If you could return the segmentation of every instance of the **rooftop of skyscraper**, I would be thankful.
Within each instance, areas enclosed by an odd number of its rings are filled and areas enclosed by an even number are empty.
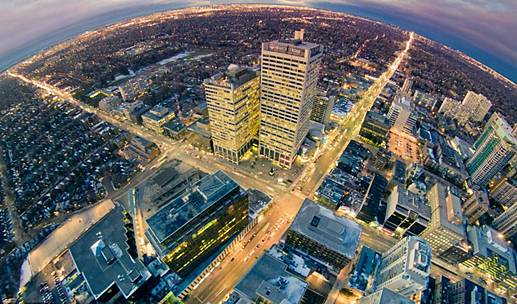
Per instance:
[[[489,258],[495,256],[499,256],[499,263],[506,266],[511,272],[515,274],[517,273],[515,256],[515,252],[511,245],[506,242],[503,235],[496,230],[488,226],[484,225],[485,226],[470,226],[468,230],[469,241],[471,242],[475,255],[480,255]]]
[[[462,212],[461,199],[452,193],[448,187],[440,183],[436,183],[428,192],[428,198],[432,211],[432,217],[436,217],[442,227],[444,227],[453,232],[459,236],[465,236],[464,217]]]
[[[218,73],[209,78],[205,80],[205,83],[233,89],[237,88],[251,80],[257,76],[257,71],[251,68],[247,67],[243,67],[233,64],[228,66],[226,71]]]
[[[395,203],[393,207],[400,206],[404,207],[406,210],[415,212],[421,217],[427,218],[431,218],[431,208],[427,203],[424,197],[417,194],[408,190],[404,186],[398,185],[394,187],[394,188],[388,198],[388,205],[391,206],[390,202]]]
[[[351,259],[355,256],[355,252],[358,246],[362,229],[360,225],[353,221],[342,217],[338,217],[329,209],[315,203],[306,198],[303,204],[292,224],[290,229],[299,233],[324,245],[329,248],[346,256]]]
[[[514,129],[500,113],[494,112],[490,118],[485,128],[484,133],[488,131],[486,130],[490,127],[492,128],[497,136],[509,143],[515,146],[517,145],[517,129]],[[482,134],[480,138],[484,135]]]
[[[184,194],[174,199],[160,209],[153,215],[146,220],[149,227],[160,242],[164,241],[185,224],[194,219],[205,210],[214,204],[231,191],[239,187],[237,183],[222,171],[219,171],[215,173],[204,177],[186,190]]]
[[[269,42],[263,43],[263,49],[270,51],[288,54],[298,56],[304,56],[306,50],[311,50],[311,56],[317,55],[322,52],[322,47],[318,44],[310,42],[304,41],[304,33],[303,29],[295,32],[294,38],[277,40]]]
[[[287,271],[287,264],[275,258],[266,252],[258,261],[242,280],[238,284],[235,289],[239,293],[245,295],[251,299],[256,299],[258,295],[268,300],[268,303],[276,304],[285,303],[299,303],[305,292],[308,283],[306,283],[291,273]]]

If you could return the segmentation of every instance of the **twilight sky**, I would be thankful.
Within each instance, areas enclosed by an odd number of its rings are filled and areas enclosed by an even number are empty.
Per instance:
[[[517,82],[517,0],[336,0],[244,0],[239,1],[215,0],[75,0],[0,0],[0,70],[33,53],[40,49],[76,35],[86,30],[134,16],[143,15],[156,11],[196,5],[231,3],[256,2],[302,5],[347,12],[354,14],[382,20],[416,32],[461,50]]]

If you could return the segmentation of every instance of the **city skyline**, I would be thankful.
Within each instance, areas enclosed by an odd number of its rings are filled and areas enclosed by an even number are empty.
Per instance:
[[[416,33],[339,12],[302,7],[240,4],[188,8],[152,14],[88,32],[46,50],[0,74],[0,130],[0,166],[0,300],[4,303],[89,304],[93,303],[228,304],[384,304],[393,302],[409,304],[513,304],[517,298],[517,115],[514,110],[517,88],[483,66]]]
[[[488,1],[446,1],[428,3],[424,1],[392,0],[387,1],[375,0],[362,1],[354,0],[295,1],[289,0],[265,0],[258,3],[304,6],[339,11],[378,20],[396,25],[408,30],[414,31],[465,53],[510,79],[515,83],[517,79],[517,42],[512,39],[505,39],[512,35],[512,29],[517,26],[517,20],[513,17],[517,12],[517,3],[510,0]],[[71,3],[60,0],[31,1],[12,1],[0,4],[0,18],[3,22],[0,32],[0,40],[4,42],[0,48],[0,55],[5,58],[0,63],[0,68],[4,69],[42,49],[89,30],[129,18],[165,10],[204,5],[242,3],[256,3],[256,1],[206,0],[188,0],[180,1],[158,0],[148,1],[144,4],[137,0],[112,0],[108,1],[86,0],[79,3]],[[26,19],[33,20],[36,27]],[[18,33],[13,37],[12,32]]]

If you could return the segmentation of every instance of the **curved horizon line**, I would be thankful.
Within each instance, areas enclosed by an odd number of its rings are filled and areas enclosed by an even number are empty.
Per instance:
[[[136,20],[170,12],[175,12],[188,9],[195,9],[238,6],[245,7],[277,7],[318,11],[328,13],[339,14],[375,23],[380,23],[389,27],[409,33],[413,32],[420,37],[443,46],[449,50],[467,58],[475,62],[476,64],[468,62],[486,73],[492,74],[491,76],[508,83],[517,89],[517,83],[488,65],[458,49],[441,42],[402,27],[396,24],[382,20],[354,14],[349,12],[331,10],[331,9],[292,4],[270,3],[225,3],[221,4],[191,5],[181,6],[177,8],[170,8],[158,9],[153,12],[141,14],[136,13],[132,16],[122,17],[118,20],[113,22],[109,22],[80,30],[79,33],[74,33],[50,45],[43,47],[39,47],[30,54],[15,59],[11,62],[8,62],[5,67],[0,67],[0,73],[4,74],[8,70],[17,66],[44,52],[49,51],[61,45],[75,40],[89,32],[97,32],[113,26],[123,25]],[[95,18],[123,10],[121,9],[98,15]],[[152,7],[155,5],[143,5],[140,7]],[[79,21],[68,26],[78,25]],[[11,53],[20,52],[14,49]],[[41,44],[46,43],[42,40]],[[31,44],[29,42],[24,45]]]

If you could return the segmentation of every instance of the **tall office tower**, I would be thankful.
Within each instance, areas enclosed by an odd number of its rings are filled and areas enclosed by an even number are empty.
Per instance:
[[[309,255],[337,272],[350,263],[354,258],[359,244],[362,228],[352,220],[336,216],[333,211],[310,200],[306,199],[285,235],[287,245],[296,250]]]
[[[489,207],[489,201],[486,192],[478,190],[476,190],[471,196],[467,198],[463,204],[462,209],[464,216],[468,219],[468,224],[472,225],[484,214],[488,211]]]
[[[431,220],[427,228],[421,235],[428,243],[432,250],[434,256],[441,256],[447,251],[447,260],[456,259],[460,261],[448,261],[454,263],[458,263],[464,261],[468,256],[469,251],[465,241],[466,237],[466,233],[463,214],[461,208],[461,202],[460,198],[453,194],[448,187],[440,183],[435,183],[428,192],[427,196],[431,209]],[[452,251],[458,251],[454,255]],[[465,247],[461,246],[465,243]]]
[[[480,186],[484,186],[500,171],[504,168],[515,154],[517,147],[517,140],[513,134],[513,130],[503,117],[497,113],[493,113],[483,132],[479,137],[474,144],[475,152],[466,163],[467,170],[471,177],[472,182]]]
[[[493,199],[497,202],[505,206],[510,206],[517,202],[517,180],[510,178],[505,177],[498,181],[494,185],[490,190],[490,194]]]
[[[399,98],[397,97],[393,102],[390,107],[388,114],[388,118],[390,122],[392,129],[397,131],[404,132],[408,134],[414,134],[416,126],[417,119],[412,109],[410,99],[403,97]]]
[[[513,203],[513,204],[494,220],[493,225],[497,230],[509,237],[511,237],[517,233],[517,202]]]
[[[384,288],[371,294],[363,297],[358,300],[358,304],[389,304],[387,303],[394,304],[414,304],[415,302],[387,288]]]
[[[308,131],[311,112],[317,90],[317,85],[321,60],[323,52],[323,47],[317,44],[303,41],[303,30],[295,33],[295,39],[274,41],[262,44],[261,94],[260,111],[259,154],[263,157],[276,161],[280,166],[290,167],[295,159],[298,151]]]
[[[311,115],[311,120],[318,122],[322,124],[327,125],[335,102],[335,96],[327,96],[327,91],[318,90],[318,94],[316,96],[312,110]]]
[[[256,140],[258,134],[259,122],[260,102],[259,77],[257,72],[249,68],[240,67],[235,65],[230,65],[225,73],[219,73],[204,81],[204,85],[208,109],[210,130],[212,137],[214,148],[214,153],[219,156],[234,163],[238,163],[243,155],[251,148],[253,140]]]
[[[475,92],[469,91],[464,98],[460,106],[460,110],[456,112],[456,118],[459,123],[463,125],[467,123],[468,121],[481,122],[487,114],[493,104],[484,96],[480,94],[476,94]]]
[[[393,291],[409,298],[416,293],[426,288],[431,266],[431,249],[425,240],[415,236],[410,236],[403,239],[383,255],[381,265],[378,267],[371,292],[375,292],[384,288],[388,288]]]
[[[448,117],[455,117],[455,116],[461,105],[462,104],[458,101],[454,99],[447,97],[446,97],[442,103],[437,113],[441,113]]]

